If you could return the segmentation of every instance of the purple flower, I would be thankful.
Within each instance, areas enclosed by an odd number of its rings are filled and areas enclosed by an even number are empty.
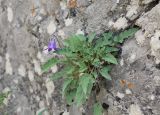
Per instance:
[[[57,48],[56,44],[56,40],[54,39],[52,39],[48,44],[48,52],[53,51],[51,50],[56,50]]]

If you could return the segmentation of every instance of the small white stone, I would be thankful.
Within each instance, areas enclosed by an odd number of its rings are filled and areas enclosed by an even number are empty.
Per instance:
[[[131,104],[133,105],[130,105],[129,111],[129,115],[144,115],[141,110],[139,106],[140,105],[135,104]]]
[[[8,52],[6,55],[6,59],[5,70],[6,74],[12,75],[13,73],[12,67],[10,61]]]
[[[56,31],[56,26],[55,21],[50,21],[49,26],[48,24],[47,31],[50,36],[51,35]]]
[[[56,73],[58,69],[57,65],[56,65],[52,67],[51,66],[52,73]]]
[[[124,65],[124,61],[123,57],[120,61],[120,65],[123,66]]]
[[[63,30],[59,30],[58,32],[58,36],[59,36],[64,39],[65,39],[65,34]]]
[[[49,53],[48,50],[48,46],[44,46],[43,51],[44,54],[48,54]]]
[[[31,82],[35,81],[34,80],[34,75],[33,71],[30,71],[29,69],[28,73],[28,77]]]
[[[131,53],[133,54],[130,54],[129,61],[131,63],[133,63],[134,62],[136,58],[136,54],[135,53]]]
[[[136,14],[138,13],[137,10],[138,10],[138,6],[131,6],[133,7],[129,7],[129,9],[126,15],[126,17],[130,19],[134,19]]]
[[[117,0],[116,3],[118,4],[120,0]]]
[[[111,19],[108,23],[108,26],[111,27],[115,24],[114,23]]]
[[[37,54],[37,58],[41,61],[39,62],[43,62],[42,63],[46,61],[44,59],[41,52],[38,52]]]
[[[24,65],[20,65],[18,69],[18,74],[24,77],[26,74],[26,69]]]
[[[18,84],[18,80],[16,79],[13,80],[15,84]]]
[[[67,8],[66,3],[67,2],[61,1],[60,4],[62,10],[65,10]]]
[[[65,22],[65,26],[70,26],[72,24],[73,20],[72,18],[69,18],[64,20]]]
[[[48,97],[52,98],[51,97],[51,96],[54,91],[55,87],[53,83],[53,81],[51,81],[48,77],[46,80],[46,85]]]
[[[41,67],[39,62],[37,60],[33,59],[34,69],[37,74],[38,72],[38,75],[42,75]]]
[[[124,98],[125,95],[123,93],[117,92],[117,95],[115,95],[121,99]]]
[[[129,89],[126,89],[125,92],[127,95],[131,95],[132,93],[133,92]]]
[[[124,29],[128,26],[128,22],[126,18],[125,17],[121,17],[114,23],[113,27],[118,30],[123,29]]]
[[[66,111],[62,114],[65,115],[69,115],[69,112]]]
[[[145,37],[143,32],[141,31],[143,30],[140,30],[135,33],[135,37],[139,45],[143,45],[145,40]]]
[[[151,100],[155,100],[155,96],[153,95],[151,95],[150,98]]]
[[[84,35],[84,32],[80,29],[78,29],[76,33],[76,35]]]
[[[11,7],[8,7],[7,10],[8,21],[11,22],[12,22],[13,18],[13,11]]]

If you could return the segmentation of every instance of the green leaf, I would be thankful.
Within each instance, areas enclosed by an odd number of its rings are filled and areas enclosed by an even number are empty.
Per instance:
[[[109,53],[114,52],[120,50],[118,48],[112,47],[106,47],[106,51],[105,49],[106,53]]]
[[[71,105],[73,102],[72,102],[74,99],[76,95],[76,89],[74,89],[74,90],[66,92],[66,97],[65,95],[67,104]]]
[[[114,41],[121,43],[127,38],[133,36],[138,30],[138,28],[131,28],[127,30],[125,30],[125,31],[120,33],[119,35],[114,37]]]
[[[48,110],[46,109],[44,109],[37,114],[39,115],[43,115],[44,112]]]
[[[111,32],[106,32],[108,33],[103,33],[103,36],[105,40],[109,40],[113,35],[113,33]]]
[[[105,78],[108,80],[112,80],[110,74],[109,76],[110,67],[107,66],[105,67],[100,70],[100,74]]]
[[[49,59],[43,66],[42,64],[42,68],[41,66],[43,72],[46,72],[47,71],[52,67],[58,63],[59,63],[58,59],[55,58],[51,58],[53,59]]]
[[[79,65],[80,68],[79,71],[80,72],[82,73],[83,72],[88,69],[87,68],[87,67],[84,62],[81,62]]]
[[[92,72],[92,74],[93,75],[95,79],[99,76],[98,75],[96,71]]]
[[[103,109],[100,103],[95,103],[93,108],[94,110],[93,115],[103,115]]]
[[[114,64],[118,64],[117,59],[111,54],[107,54],[103,57],[101,58],[108,62]]]
[[[94,33],[90,34],[88,36],[88,42],[91,43],[95,37],[97,35]]]
[[[94,83],[94,78],[93,80],[92,75],[88,74],[83,74],[80,78],[80,84],[82,88],[85,95],[86,95],[88,91],[88,87],[89,85]]]
[[[93,65],[96,67],[100,67],[101,63],[99,59],[97,58],[95,58],[92,64]]]
[[[67,78],[69,79],[65,79],[63,85],[62,91],[63,95],[64,96],[67,91],[67,89],[70,89],[68,87],[73,80],[72,78]]]
[[[75,100],[75,101],[77,104],[77,106],[79,106],[83,104],[86,100],[86,97],[80,84],[79,87],[77,89]]]

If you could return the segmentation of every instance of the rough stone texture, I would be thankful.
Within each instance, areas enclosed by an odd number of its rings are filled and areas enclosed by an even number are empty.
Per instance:
[[[1,109],[0,107],[0,115],[8,114],[9,115],[35,115],[42,110],[47,109],[44,115],[58,115],[63,112],[64,115],[70,114],[71,115],[81,115],[82,111],[78,108],[74,106],[70,107],[69,113],[60,92],[61,90],[62,80],[55,82],[49,80],[49,76],[58,70],[58,66],[53,67],[48,73],[42,73],[40,66],[42,64],[48,59],[56,55],[50,55],[46,49],[49,41],[53,33],[62,40],[66,39],[70,34],[86,34],[91,32],[95,32],[98,34],[108,30],[123,29],[135,23],[141,28],[132,39],[128,40],[123,44],[119,62],[120,64],[114,67],[111,73],[113,80],[113,84],[107,82],[101,94],[97,96],[101,102],[109,105],[109,109],[104,112],[108,115],[154,115],[159,115],[160,111],[160,72],[159,68],[160,52],[160,42],[159,38],[160,20],[160,3],[149,5],[156,0],[132,0],[128,2],[128,0],[77,0],[78,5],[75,9],[76,16],[73,15],[68,8],[65,1],[53,0],[0,0],[0,91],[6,91],[7,88],[11,91],[10,95],[6,98],[4,103],[7,104]],[[125,87],[119,82],[124,79],[126,82]],[[89,115],[91,114],[87,113],[85,114]]]

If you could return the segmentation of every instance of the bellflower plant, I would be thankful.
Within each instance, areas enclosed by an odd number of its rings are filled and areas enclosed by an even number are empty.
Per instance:
[[[95,92],[95,87],[99,87],[101,83],[100,79],[102,78],[108,80],[112,80],[112,78],[109,73],[110,73],[112,65],[118,64],[118,62],[116,58],[118,54],[119,50],[119,45],[121,45],[125,39],[130,37],[134,35],[134,33],[139,29],[135,28],[131,28],[131,29],[126,30],[116,35],[112,32],[103,33],[102,35],[98,37],[94,34],[91,34],[87,36],[79,35],[75,35],[70,37],[64,41],[64,47],[61,49],[57,50],[56,44],[54,39],[49,43],[48,47],[48,51],[51,51],[53,48],[57,54],[62,55],[63,55],[63,58],[53,58],[48,60],[42,67],[42,69],[44,72],[49,70],[53,65],[59,64],[63,65],[63,68],[59,71],[53,74],[52,79],[55,80],[61,78],[64,80],[62,90],[62,94],[68,104],[75,104],[75,103],[79,106],[84,105],[85,103],[89,98],[91,94],[91,93]],[[102,115],[103,111],[101,104],[101,103],[96,100],[95,99],[95,103],[93,107],[94,109],[94,115]]]

